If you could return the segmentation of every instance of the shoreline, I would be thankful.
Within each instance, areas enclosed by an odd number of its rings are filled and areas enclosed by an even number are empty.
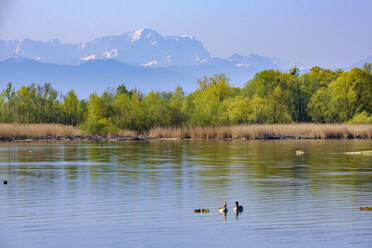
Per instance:
[[[351,140],[355,139],[368,140],[372,140],[372,138],[360,137],[350,137],[346,138],[340,137],[327,137],[323,138],[294,136],[268,136],[252,138],[176,138],[165,138],[137,137],[113,137],[91,136],[58,136],[54,137],[50,136],[51,137],[28,137],[6,138],[0,138],[0,143],[12,143],[23,142],[27,143],[38,142],[116,142],[139,141],[233,141],[238,140],[242,141],[263,140]]]
[[[85,131],[77,127],[69,126],[58,124],[0,124],[0,142],[16,142],[55,141],[104,142],[109,141],[113,142],[130,141],[172,140],[289,140],[310,139],[314,140],[319,139],[342,139],[346,140],[357,139],[372,139],[372,124],[324,124],[303,123],[299,124],[259,124],[211,127],[157,127],[143,133],[139,133],[131,130],[119,130],[107,136],[99,136],[91,135]]]

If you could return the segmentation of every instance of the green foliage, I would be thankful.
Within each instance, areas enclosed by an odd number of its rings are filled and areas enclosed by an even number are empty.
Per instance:
[[[181,127],[186,126],[214,126],[257,123],[330,122],[370,123],[372,111],[372,79],[371,64],[366,63],[363,69],[355,68],[348,72],[337,70],[333,71],[314,66],[308,73],[300,74],[298,68],[293,68],[287,73],[271,70],[266,70],[259,73],[242,88],[232,87],[224,74],[220,74],[198,80],[199,88],[186,96],[180,86],[172,92],[150,92],[146,96],[137,90],[128,90],[123,84],[115,89],[108,89],[101,95],[92,94],[88,100],[79,100],[74,91],[69,91],[65,97],[52,88],[50,84],[25,86],[15,89],[10,82],[0,94],[0,122],[13,123],[57,123],[73,125],[79,125],[93,135],[115,135],[119,129],[128,129],[140,132],[145,132],[154,127],[167,126]]]
[[[118,128],[114,125],[113,124],[110,118],[103,118],[101,119],[94,119],[88,120],[81,125],[82,129],[87,131],[88,133],[92,135],[107,136],[107,135],[111,136],[116,134],[118,130]]]
[[[59,93],[53,89],[50,84],[45,84],[42,86],[36,86],[33,84],[29,86],[22,86],[16,91],[10,83],[9,83],[6,89],[3,90],[0,95],[1,100],[0,101],[1,106],[0,113],[0,120],[3,122],[30,123],[45,123],[58,122],[63,123],[63,119],[61,111],[61,105],[57,98]]]
[[[255,95],[250,102],[251,104],[251,110],[248,121],[250,123],[257,123],[261,124],[269,122],[270,116],[270,111],[268,102],[264,99],[256,95]]]
[[[323,123],[332,121],[330,117],[329,119],[329,114],[330,114],[328,106],[331,98],[327,88],[320,88],[313,94],[308,104],[308,112],[314,122],[318,122]]]
[[[372,114],[369,114],[365,111],[362,112],[357,114],[356,113],[353,117],[348,123],[351,124],[372,124]]]
[[[372,74],[372,63],[365,63],[363,67],[363,71],[364,69],[368,74]]]
[[[269,104],[269,111],[271,119],[271,122],[276,124],[279,123],[287,123],[292,121],[290,114],[289,115],[287,103],[289,99],[289,92],[287,91],[283,91],[280,86],[277,86],[272,92],[269,96],[268,100]]]
[[[251,98],[255,95],[259,96],[260,97],[267,97],[280,82],[281,72],[272,70],[265,70],[261,72],[256,74],[254,78],[246,84],[242,91],[243,94]]]
[[[234,92],[233,88],[229,85],[228,80],[223,74],[208,78],[205,77],[203,80],[199,81],[199,89],[198,89],[188,96],[186,111],[189,115],[189,124],[194,125],[202,126],[213,125],[223,125],[226,120],[225,111],[226,113],[226,104],[224,104],[224,101],[228,101],[233,96]]]
[[[177,87],[175,91],[171,96],[170,100],[171,118],[171,125],[174,126],[182,126],[186,121],[187,123],[187,116],[184,110],[185,108],[185,102],[183,89],[181,87]]]
[[[70,90],[64,100],[64,101],[62,106],[64,119],[64,123],[76,126],[84,120],[84,112],[86,111],[86,107],[83,101],[79,101],[79,100],[73,90]]]
[[[319,68],[321,67],[311,67],[310,73],[306,73],[302,75],[298,78],[297,83],[298,87],[298,91],[296,95],[295,103],[297,108],[296,114],[294,117],[295,120],[303,122],[304,121],[311,121],[311,116],[307,111],[307,107],[309,103],[311,98],[318,89],[323,88],[327,88],[330,83],[335,77],[335,73],[330,70]]]
[[[349,120],[353,117],[355,113],[363,111],[372,112],[372,76],[365,71],[361,70],[357,68],[353,68],[350,72],[345,72],[341,75],[329,85],[329,92],[331,97],[329,105],[329,110],[332,114],[333,120],[340,122],[345,122]]]
[[[229,123],[232,124],[239,124],[248,123],[249,121],[250,112],[252,112],[251,108],[250,99],[245,97],[239,96],[232,99],[231,100],[228,104],[227,110]]]

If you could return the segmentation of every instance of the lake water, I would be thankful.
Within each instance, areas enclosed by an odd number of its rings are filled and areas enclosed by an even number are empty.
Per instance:
[[[359,211],[360,206],[372,206],[372,155],[345,154],[345,152],[372,151],[372,140],[348,141],[318,141],[292,140],[287,141],[173,141],[108,143],[101,144],[81,143],[4,143],[0,146],[0,247],[18,248],[43,247],[217,247],[372,247],[372,212]],[[244,212],[237,217],[233,211],[233,203],[236,199],[244,206]],[[226,217],[217,213],[225,200],[228,204],[229,211]],[[209,208],[210,212],[206,214],[192,212],[196,208]],[[303,150],[305,154],[297,156],[295,150]],[[2,185],[5,178],[9,184]]]

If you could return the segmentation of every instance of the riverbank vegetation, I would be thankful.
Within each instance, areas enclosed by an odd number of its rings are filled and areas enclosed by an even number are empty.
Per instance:
[[[37,123],[56,123],[78,127],[93,135],[120,135],[120,130],[157,137],[184,136],[197,137],[197,132],[209,136],[208,132],[222,133],[227,132],[226,136],[237,137],[255,137],[260,127],[253,124],[326,123],[372,123],[372,64],[366,63],[363,69],[355,68],[347,72],[313,67],[309,72],[301,74],[296,67],[286,73],[272,70],[265,70],[257,74],[241,88],[232,86],[223,74],[199,80],[199,88],[187,95],[180,86],[172,92],[151,92],[146,95],[134,89],[128,90],[123,84],[115,89],[108,89],[101,95],[91,94],[88,100],[78,98],[72,89],[64,96],[52,88],[50,84],[25,86],[15,89],[10,82],[0,95],[0,123],[32,124]],[[293,133],[289,124],[286,135],[301,136],[311,136],[311,132],[315,132],[315,126],[304,125],[299,129],[311,131],[301,131],[299,135]],[[316,126],[321,132],[332,127],[338,130],[341,126]],[[265,125],[261,128],[273,131],[282,126]],[[342,126],[343,133],[348,135],[349,131]]]
[[[295,124],[257,124],[232,126],[212,127],[192,127],[170,128],[154,128],[149,131],[148,136],[151,138],[178,138],[185,139],[189,138],[194,139],[277,139],[339,139],[362,138],[372,138],[372,125],[367,125],[361,124],[357,125],[345,124],[319,124],[307,123]]]
[[[290,124],[256,124],[214,127],[210,126],[206,127],[156,127],[141,133],[131,130],[118,130],[116,133],[107,135],[115,140],[123,140],[121,139],[114,139],[124,137],[128,138],[153,139],[166,139],[170,138],[185,139],[331,139],[372,138],[372,125],[360,124],[335,124],[294,123]],[[100,140],[100,138],[93,138],[86,131],[74,126],[58,124],[0,124],[0,139],[6,141],[31,139],[38,140],[59,140],[55,137],[64,137],[68,140]]]
[[[72,126],[59,124],[5,124],[1,123],[0,126],[0,138],[31,138],[54,137],[78,136],[85,136],[87,133],[80,129]]]

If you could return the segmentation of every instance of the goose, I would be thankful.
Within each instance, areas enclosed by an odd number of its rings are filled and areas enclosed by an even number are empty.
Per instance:
[[[225,201],[224,203],[224,207],[219,208],[219,213],[221,214],[225,214],[225,216],[228,211],[227,207],[227,203]]]
[[[239,205],[238,201],[235,201],[235,205],[234,210],[236,212],[243,212],[243,206]]]

